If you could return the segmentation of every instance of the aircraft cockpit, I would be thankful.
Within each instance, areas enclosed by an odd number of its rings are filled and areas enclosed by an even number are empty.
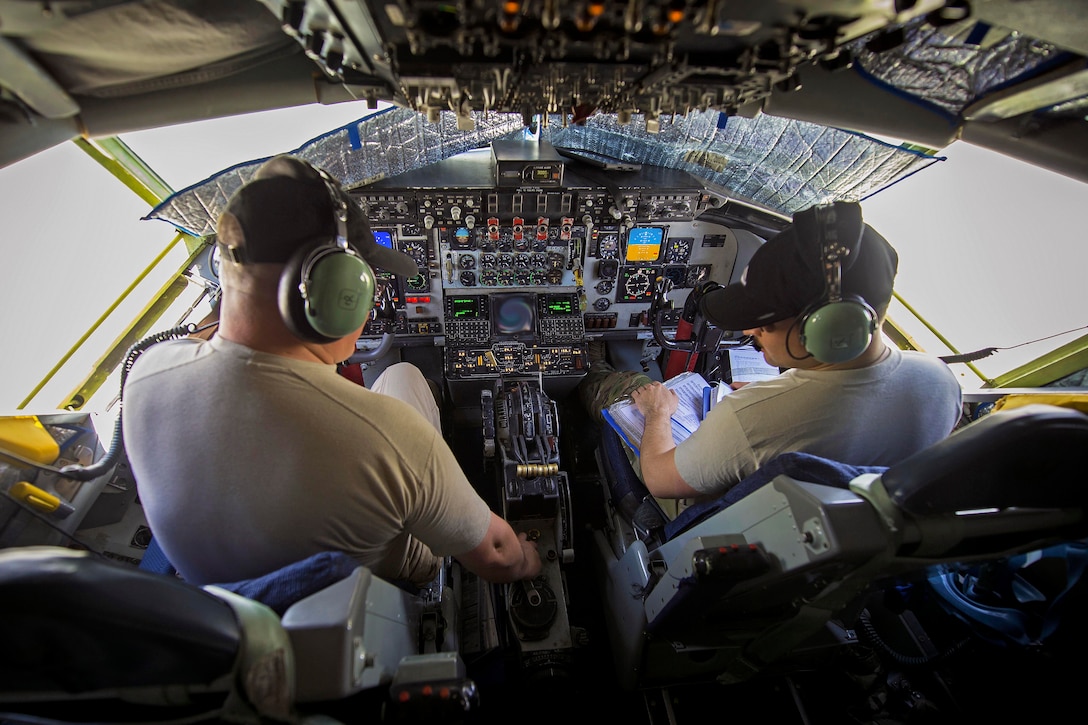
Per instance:
[[[713,326],[698,303],[705,293],[741,280],[754,254],[805,209],[863,202],[947,160],[940,149],[969,142],[1085,182],[1085,37],[1080,7],[1064,0],[527,1],[339,0],[0,2],[0,167],[72,141],[146,201],[144,221],[165,223],[183,262],[53,411],[0,418],[0,722],[555,722],[574,714],[644,723],[703,721],[710,714],[769,721],[919,723],[1034,717],[1053,702],[1075,707],[1088,631],[1079,613],[1088,595],[1088,503],[1083,485],[1088,426],[1083,385],[1088,342],[1070,337],[965,396],[954,433],[891,467],[785,454],[717,499],[679,502],[668,512],[641,481],[623,429],[595,421],[578,388],[598,362],[663,381],[700,378],[700,416],[732,382],[778,375],[742,331]],[[474,489],[518,533],[535,542],[544,566],[534,579],[490,585],[448,556],[428,587],[401,587],[334,550],[252,580],[197,586],[179,580],[149,526],[121,433],[123,391],[102,412],[83,408],[106,380],[159,340],[214,334],[219,284],[217,216],[264,159],[237,162],[179,190],[169,187],[115,133],[312,104],[357,106],[351,122],[287,151],[329,174],[364,215],[375,243],[415,260],[413,276],[375,269],[374,305],[351,354],[335,372],[367,388],[395,362],[412,362],[434,386],[443,436]],[[880,332],[902,350],[949,349],[946,364],[972,363],[920,315],[909,330],[889,316]],[[939,234],[942,249],[1005,254],[994,240],[961,240],[951,227]],[[925,258],[913,271],[928,285],[950,260]],[[973,277],[953,301],[965,307],[992,278]]]

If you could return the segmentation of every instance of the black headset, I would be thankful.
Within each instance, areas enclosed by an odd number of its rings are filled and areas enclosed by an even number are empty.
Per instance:
[[[289,330],[301,339],[322,344],[336,341],[362,327],[370,316],[374,304],[375,276],[369,265],[349,243],[347,234],[348,202],[337,183],[322,169],[312,167],[321,176],[329,192],[337,229],[335,239],[320,239],[300,247],[287,262],[279,280],[278,297],[280,313]]]
[[[820,265],[825,284],[823,295],[802,312],[799,320],[801,344],[817,361],[831,364],[847,362],[860,356],[868,347],[877,329],[877,316],[873,308],[859,296],[842,294],[842,271],[853,263],[852,255],[857,255],[864,229],[859,203],[837,202],[831,205],[820,205],[795,215],[794,222],[802,221],[797,235],[814,234],[820,243]]]

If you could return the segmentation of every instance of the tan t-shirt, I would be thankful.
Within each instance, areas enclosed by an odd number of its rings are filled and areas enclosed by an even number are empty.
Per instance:
[[[946,364],[934,357],[892,348],[889,357],[877,364],[859,369],[826,371],[788,370],[775,378],[748,385],[724,397],[708,414],[695,433],[677,447],[674,457],[679,474],[693,489],[708,495],[720,495],[781,453],[799,451],[856,466],[889,466],[945,438],[951,432],[962,414],[962,388]]]
[[[324,550],[344,551],[382,577],[424,583],[435,577],[441,557],[471,551],[485,538],[491,510],[469,483],[444,439],[415,409],[399,400],[370,391],[338,375],[334,366],[268,355],[217,337],[210,341],[182,340],[160,343],[144,353],[131,369],[124,391],[123,424],[126,448],[152,533],[183,578],[197,584],[232,582],[261,575]]]

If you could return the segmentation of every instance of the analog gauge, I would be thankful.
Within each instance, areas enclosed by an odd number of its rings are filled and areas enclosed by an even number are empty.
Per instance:
[[[515,280],[515,273],[513,269],[507,268],[499,269],[497,282],[499,286],[512,286]]]
[[[686,286],[692,288],[696,287],[699,283],[708,278],[711,269],[710,265],[693,265],[687,269]]]
[[[531,272],[527,269],[517,269],[515,272],[515,283],[519,286],[527,286],[531,284]]]
[[[406,283],[409,289],[416,291],[423,291],[429,289],[429,281],[426,275],[422,274],[418,274],[407,279]]]
[[[603,312],[610,308],[611,304],[610,300],[604,297],[600,297],[595,300],[593,304],[593,308],[597,311]]]
[[[513,240],[512,233],[508,228],[504,228],[500,233],[500,237],[496,246],[499,251],[511,251],[513,248]]]
[[[618,249],[618,233],[614,232],[602,233],[598,239],[598,257],[606,259],[610,259],[616,256]]]
[[[651,284],[650,277],[646,274],[645,270],[640,269],[633,272],[624,282],[624,288],[628,297],[633,299],[643,297],[649,292]]]
[[[480,278],[480,281],[483,286],[496,286],[498,283],[498,273],[494,268],[482,270]]]
[[[540,286],[548,283],[548,274],[545,270],[535,269],[530,271],[530,283],[533,285]]]
[[[607,295],[613,291],[614,287],[612,280],[600,280],[595,286],[595,290],[598,294]]]
[[[476,276],[475,272],[468,270],[463,270],[459,277],[461,285],[466,286],[475,286],[476,282]]]
[[[694,285],[687,284],[687,275],[688,271],[686,267],[674,265],[664,267],[663,276],[672,282],[674,286],[678,288],[690,287]]]
[[[548,256],[544,254],[538,253],[532,255],[531,266],[535,268],[542,269],[546,268],[548,265]]]
[[[471,249],[473,245],[472,235],[469,229],[465,227],[457,227],[451,235],[451,243],[455,249]]]
[[[476,260],[474,256],[470,254],[461,254],[458,259],[458,264],[461,269],[468,270],[474,269],[476,266]]]
[[[553,252],[548,254],[548,266],[552,269],[561,270],[564,266],[566,261],[564,255]]]
[[[425,268],[427,255],[426,248],[422,242],[414,241],[405,241],[401,240],[402,252],[412,257],[420,268]]]
[[[528,269],[531,265],[531,256],[528,254],[517,254],[514,260],[514,267],[521,269]]]
[[[493,269],[496,267],[497,261],[496,255],[491,253],[485,253],[481,255],[480,264],[481,268],[486,269]]]
[[[549,241],[546,236],[543,240],[535,236],[533,240],[531,246],[533,251],[539,252],[543,252],[547,248]]]
[[[554,285],[559,285],[563,283],[563,270],[554,268],[547,271],[547,279],[549,284]]]
[[[513,246],[516,251],[521,252],[529,251],[531,244],[529,238],[523,234],[521,238],[513,240]]]
[[[665,261],[677,263],[686,263],[691,254],[693,245],[693,238],[689,237],[673,237],[668,240],[665,252]]]
[[[503,267],[508,268],[514,266],[514,259],[513,255],[509,254],[499,254],[497,258],[497,267]]]

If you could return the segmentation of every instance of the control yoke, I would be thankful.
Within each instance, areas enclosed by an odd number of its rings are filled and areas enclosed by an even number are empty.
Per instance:
[[[737,347],[746,343],[747,339],[727,340],[731,332],[718,328],[708,321],[700,311],[699,300],[708,292],[721,286],[717,282],[711,281],[700,282],[689,294],[680,317],[675,336],[669,337],[664,330],[663,320],[673,304],[665,298],[673,286],[670,280],[659,279],[655,289],[655,294],[650,307],[650,315],[653,336],[656,343],[666,350],[693,353],[712,352],[722,347]]]

